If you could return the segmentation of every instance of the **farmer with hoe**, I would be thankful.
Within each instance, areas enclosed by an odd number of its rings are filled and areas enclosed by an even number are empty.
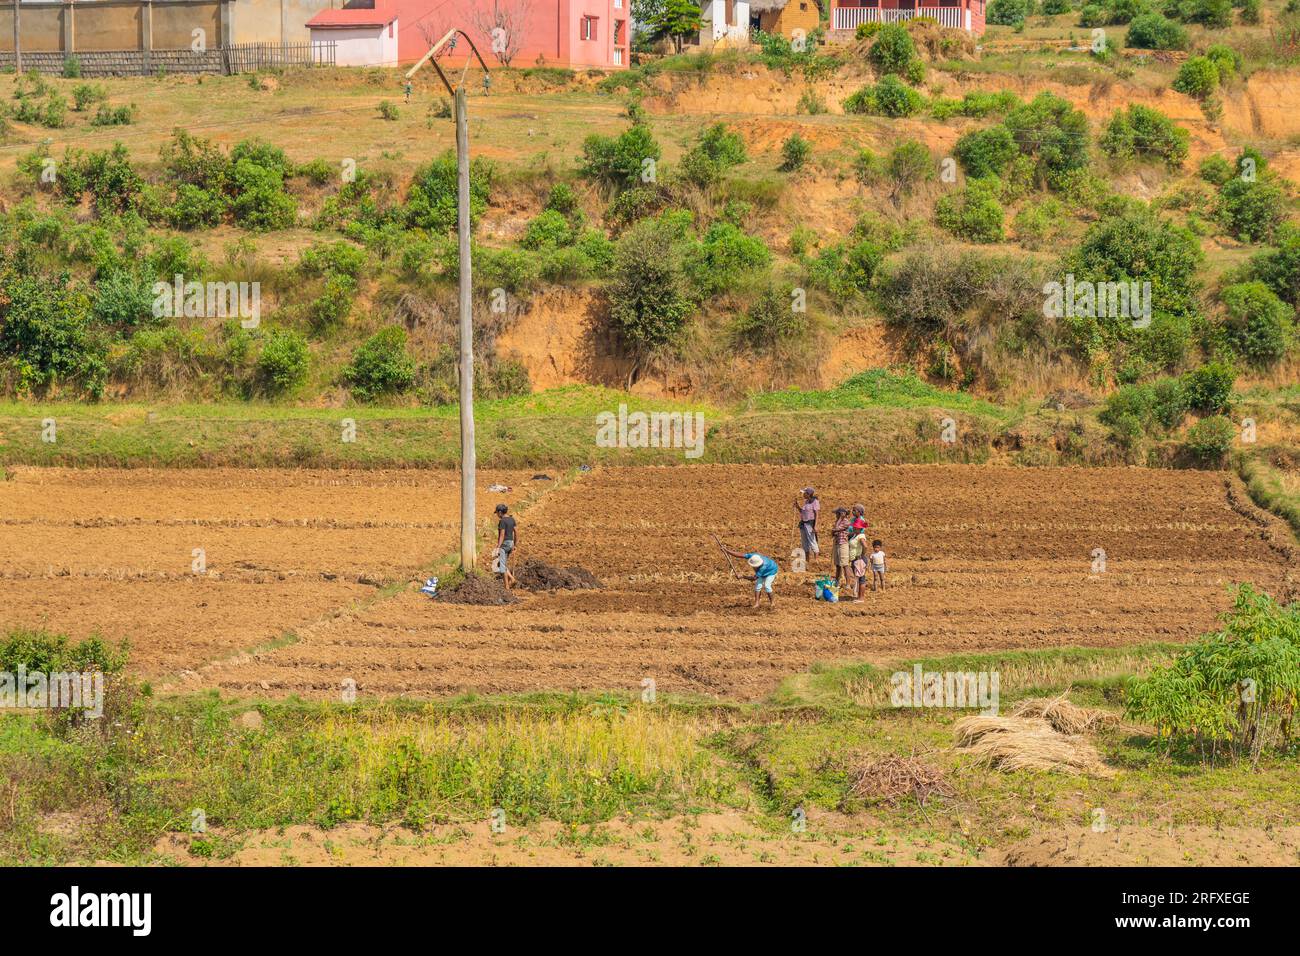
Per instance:
[[[817,517],[820,510],[820,502],[813,488],[809,487],[802,489],[802,498],[796,498],[794,502],[795,509],[799,514],[799,522],[798,527],[802,549],[807,560],[811,561],[815,555],[819,554],[819,545],[817,537],[816,526]]]
[[[766,593],[769,609],[774,606],[772,584],[779,570],[776,560],[771,557],[754,552],[744,552],[728,548],[719,541],[719,545],[727,557],[743,558],[754,572],[752,576],[746,575],[743,580],[754,580],[754,599],[753,608],[757,609],[760,605],[762,594]],[[734,566],[731,573],[736,574]]]

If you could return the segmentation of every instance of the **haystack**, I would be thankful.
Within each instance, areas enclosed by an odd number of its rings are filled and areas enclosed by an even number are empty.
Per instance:
[[[1059,733],[1048,720],[1038,717],[1013,717],[976,715],[963,718],[954,725],[955,747],[970,751],[988,765],[1003,770],[1054,770],[1074,775],[1081,774],[1100,777],[1113,777],[1115,772],[1103,763],[1097,749],[1082,736]]]
[[[1012,717],[1041,718],[1049,722],[1056,731],[1066,735],[1075,735],[1091,732],[1105,726],[1113,726],[1119,723],[1118,715],[1107,711],[1085,708],[1074,704],[1067,699],[1067,693],[1054,698],[1029,698],[1017,705],[1012,712]]]

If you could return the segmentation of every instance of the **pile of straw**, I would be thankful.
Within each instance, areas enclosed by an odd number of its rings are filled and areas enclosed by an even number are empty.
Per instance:
[[[1075,775],[1081,774],[1100,777],[1113,777],[1115,772],[1103,763],[1096,748],[1082,736],[1062,734],[1047,720],[1040,717],[1010,717],[977,715],[963,718],[954,725],[955,747],[970,751],[988,765],[1005,771],[1026,770],[1053,770]]]
[[[866,799],[894,804],[904,797],[913,796],[922,808],[932,795],[952,796],[954,792],[939,769],[926,764],[916,757],[889,756],[867,764],[851,774],[850,793]]]
[[[1119,723],[1118,715],[1110,712],[1081,707],[1068,701],[1066,693],[1054,698],[1033,698],[1024,700],[1013,709],[1011,717],[1043,718],[1057,731],[1066,735],[1074,735],[1092,732],[1104,726],[1113,726]]]

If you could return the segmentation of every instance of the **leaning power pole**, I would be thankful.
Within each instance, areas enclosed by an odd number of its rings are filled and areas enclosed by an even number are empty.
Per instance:
[[[459,302],[459,378],[461,445],[461,529],[460,552],[461,568],[468,573],[476,567],[476,458],[473,407],[473,358],[470,184],[469,138],[465,79],[472,61],[468,55],[458,82],[453,86],[435,58],[445,45],[449,51],[455,48],[458,37],[463,37],[484,70],[484,89],[486,93],[490,83],[488,67],[468,34],[453,27],[404,75],[408,80],[427,62],[431,61],[454,101],[458,174]]]

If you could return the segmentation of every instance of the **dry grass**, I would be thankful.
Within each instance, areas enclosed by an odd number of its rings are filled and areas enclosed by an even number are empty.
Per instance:
[[[851,773],[850,794],[861,798],[893,804],[906,797],[913,797],[922,808],[931,796],[950,797],[955,792],[940,770],[913,756],[889,756],[871,762]]]
[[[954,724],[955,747],[969,751],[987,765],[1004,771],[1027,770],[1046,770],[1100,777],[1113,777],[1115,772],[1104,764],[1095,747],[1081,736],[1060,734],[1046,719],[1034,717],[981,716],[965,717]]]
[[[1019,703],[1014,709],[1011,716],[1021,718],[1040,718],[1046,720],[1057,732],[1067,735],[1076,735],[1091,732],[1104,726],[1113,726],[1119,723],[1119,717],[1111,712],[1080,707],[1067,700],[1068,692],[1054,698],[1030,698]]]

